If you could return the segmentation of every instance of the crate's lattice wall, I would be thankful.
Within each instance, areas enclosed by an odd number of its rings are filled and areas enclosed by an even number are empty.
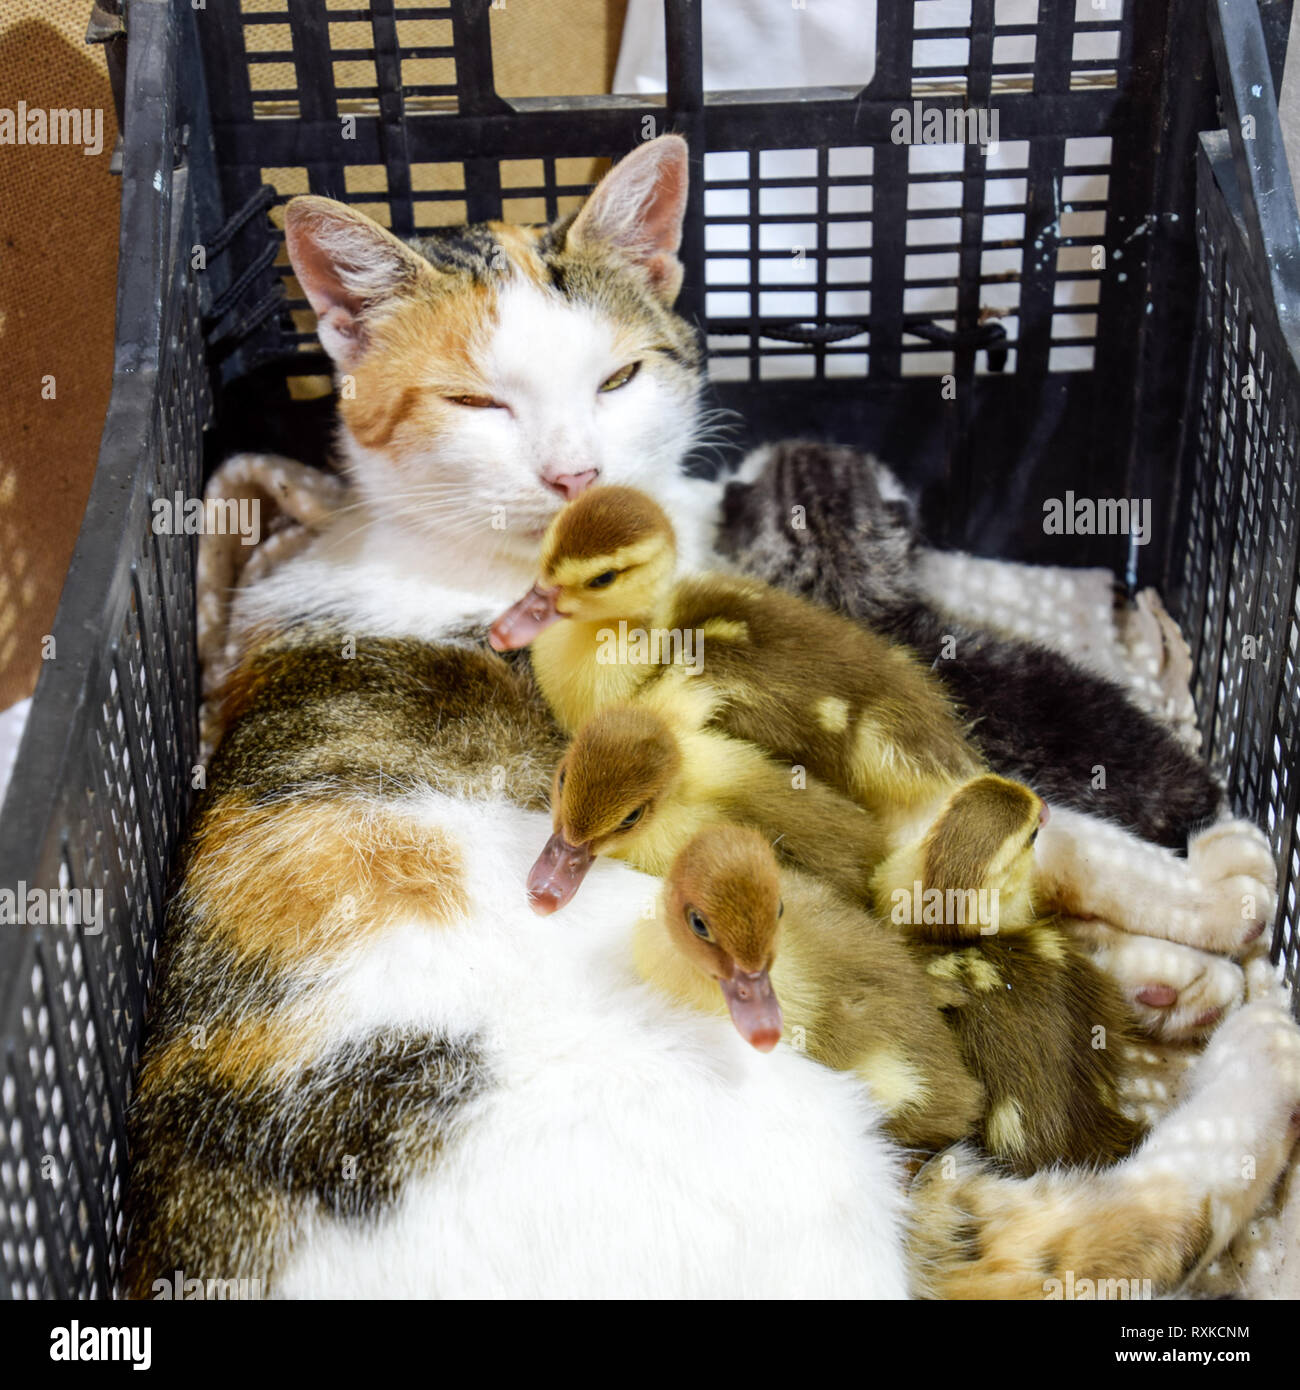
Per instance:
[[[1209,763],[1226,784],[1234,809],[1260,824],[1269,835],[1279,869],[1279,910],[1272,949],[1300,1000],[1300,844],[1295,827],[1300,804],[1300,554],[1300,465],[1300,373],[1277,324],[1267,277],[1253,264],[1224,188],[1237,195],[1230,157],[1223,137],[1206,137],[1199,159],[1197,231],[1202,279],[1198,304],[1198,366],[1188,412],[1189,457],[1186,463],[1186,521],[1169,588],[1194,656],[1193,690]]]
[[[63,910],[66,920],[23,932],[21,964],[6,958],[4,971],[19,970],[26,997],[0,1063],[4,1124],[0,1139],[0,1256],[10,1296],[104,1296],[113,1290],[121,1248],[120,1209],[125,1168],[125,1113],[139,1051],[144,1003],[152,977],[171,853],[188,812],[197,738],[197,656],[195,648],[193,547],[185,537],[154,535],[147,504],[198,490],[200,439],[208,408],[197,293],[180,260],[168,293],[168,343],[148,435],[140,442],[144,485],[128,510],[122,541],[124,578],[114,628],[79,635],[99,645],[72,753],[75,772],[59,785],[55,834],[42,860],[22,882],[42,895],[46,914]],[[49,904],[48,887],[94,897]],[[21,784],[5,813],[24,814]],[[78,635],[56,625],[55,643],[78,641]]]
[[[202,139],[201,124],[184,121],[181,80],[182,51],[165,5],[135,10],[128,73],[140,107],[125,165],[114,388],[97,473],[0,824],[0,886],[17,897],[29,924],[0,928],[0,1108],[0,1297],[103,1297],[115,1290],[123,1239],[121,1206],[126,1174],[126,1123],[173,852],[190,807],[197,743],[198,672],[195,639],[194,536],[156,531],[152,502],[199,495],[203,432],[211,414],[211,382],[203,344],[203,289],[191,270],[197,205],[212,200],[190,177],[204,161],[181,158],[184,138]]]

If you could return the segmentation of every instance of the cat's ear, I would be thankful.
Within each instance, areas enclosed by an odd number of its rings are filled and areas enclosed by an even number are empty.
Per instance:
[[[285,225],[287,250],[294,272],[317,317],[317,333],[324,348],[340,369],[354,365],[367,346],[366,321],[368,310],[433,271],[423,258],[371,219],[338,202],[323,197],[303,196],[292,199],[286,206]]]
[[[678,297],[684,271],[677,257],[688,190],[688,146],[680,136],[665,135],[640,146],[614,166],[597,187],[569,228],[565,244],[576,249],[603,242],[646,270],[655,293],[669,305]]]

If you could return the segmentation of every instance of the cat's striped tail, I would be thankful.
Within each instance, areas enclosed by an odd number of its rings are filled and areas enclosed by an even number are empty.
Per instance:
[[[1258,1208],[1283,1169],[1300,1127],[1300,1031],[1282,1008],[1256,1002],[1241,1009],[1221,1027],[1189,1077],[1186,1095],[1128,1160],[1103,1172],[1057,1169],[1019,1180],[1004,1176],[965,1144],[946,1151],[927,1164],[914,1182],[912,1244],[919,1295],[937,1298],[1020,1299],[1153,1297],[1174,1292],[1218,1255]]]

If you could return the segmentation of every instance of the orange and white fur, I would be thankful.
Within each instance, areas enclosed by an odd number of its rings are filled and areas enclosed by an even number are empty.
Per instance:
[[[270,804],[294,901],[281,901],[273,873],[256,883],[267,910],[286,914],[275,937],[278,989],[256,975],[237,1023],[273,1045],[222,1056],[220,1040],[178,1069],[159,1039],[146,1057],[143,1117],[169,1115],[225,1066],[224,1085],[285,1097],[265,1120],[273,1138],[305,1122],[313,1067],[328,1055],[332,1088],[350,1085],[349,1056],[379,1029],[469,1041],[479,1079],[439,1124],[436,1144],[407,1153],[363,1221],[322,1199],[310,1181],[231,1198],[158,1163],[136,1217],[157,1238],[133,1264],[133,1289],[147,1294],[153,1258],[170,1279],[175,1251],[209,1249],[214,1274],[261,1273],[271,1294],[313,1296],[1045,1296],[1043,1251],[1067,1254],[1076,1276],[1154,1276],[1168,1290],[1222,1247],[1258,1204],[1287,1157],[1300,1095],[1300,1034],[1275,1008],[1247,1005],[1214,1035],[1183,1100],[1140,1152],[1102,1177],[1075,1171],[1011,1182],[960,1164],[954,1181],[927,1176],[909,1210],[900,1154],[881,1133],[879,1108],[862,1085],[786,1049],[761,1058],[729,1026],[657,998],[636,976],[630,941],[659,884],[615,862],[599,863],[561,930],[541,926],[525,901],[524,876],[550,826],[544,810],[511,785],[516,766],[503,756],[500,777],[407,779],[375,748],[347,742],[349,713],[321,693],[321,735],[378,764],[378,790],[339,785],[324,792],[336,832],[323,838],[290,789]],[[295,625],[318,623],[347,639],[405,638],[472,647],[493,616],[531,583],[539,536],[560,504],[594,477],[643,487],[669,511],[686,565],[706,563],[712,490],[678,472],[699,425],[699,373],[689,330],[671,314],[687,171],[685,144],[668,136],[640,147],[613,170],[571,226],[533,232],[493,225],[442,245],[440,267],[339,203],[299,199],[287,212],[288,251],[346,390],[340,408],[339,453],[361,502],[336,516],[306,550],[242,595],[233,622],[246,650],[243,698],[256,712],[258,653]],[[1042,857],[1081,911],[1194,948],[1231,949],[1272,909],[1271,865],[1254,832],[1233,823],[1201,837],[1185,861],[1058,811]],[[397,898],[381,921],[365,915],[399,849],[443,844],[456,890]],[[224,941],[263,940],[265,922],[215,920],[200,848],[189,865],[192,919]],[[173,968],[169,998],[193,1024],[202,1011]],[[315,933],[307,889],[333,903],[326,934]]]

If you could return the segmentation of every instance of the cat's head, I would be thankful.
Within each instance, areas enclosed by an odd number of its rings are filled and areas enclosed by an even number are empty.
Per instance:
[[[671,310],[684,274],[677,256],[688,183],[687,146],[679,137],[665,136],[641,146],[612,169],[579,212],[543,228],[487,223],[403,241],[341,203],[318,197],[296,197],[286,207],[286,243],[295,274],[317,316],[320,341],[335,363],[339,384],[340,460],[376,514],[437,540],[455,539],[531,559],[555,510],[592,482],[632,484],[661,495],[695,438],[701,373],[694,330]]]

